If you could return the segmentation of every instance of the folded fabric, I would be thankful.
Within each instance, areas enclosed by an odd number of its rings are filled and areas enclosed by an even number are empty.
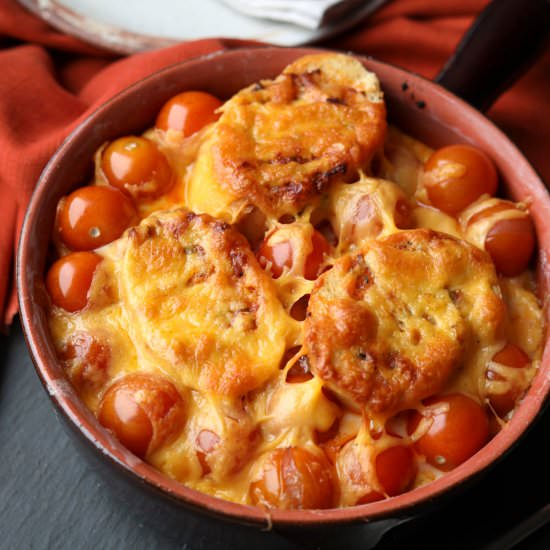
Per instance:
[[[246,43],[228,40],[199,40],[118,60],[113,55],[57,32],[27,12],[14,0],[0,0],[0,228],[0,322],[10,323],[17,310],[14,286],[14,259],[17,240],[26,206],[41,171],[55,150],[72,129],[101,103],[132,83],[157,70],[179,61],[225,48],[232,48]],[[357,29],[329,42],[325,46],[372,56],[432,78],[451,54],[476,13],[484,7],[486,0],[393,0]],[[496,103],[488,114],[523,150],[545,179],[550,180],[550,157],[547,152],[550,141],[550,125],[539,122],[550,119],[550,53]]]
[[[334,23],[346,16],[353,10],[365,4],[365,0],[220,0],[230,7],[246,15],[290,23],[310,29],[315,29],[327,24]]]

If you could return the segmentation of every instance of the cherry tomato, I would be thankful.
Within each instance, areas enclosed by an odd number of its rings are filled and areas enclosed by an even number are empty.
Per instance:
[[[181,131],[185,137],[189,136],[196,132],[208,124],[217,121],[220,115],[215,112],[223,103],[214,96],[202,91],[188,91],[177,95],[168,101],[161,109],[157,117],[156,123],[156,127],[165,131],[169,129]]]
[[[492,361],[513,368],[524,368],[530,364],[529,357],[519,348],[512,344],[508,344],[493,356]],[[501,417],[503,417],[514,408],[517,400],[521,393],[521,389],[512,387],[504,393],[493,394],[489,396],[490,403],[497,414]],[[487,380],[501,381],[505,380],[503,376],[489,368],[486,373]]]
[[[261,478],[251,483],[250,488],[250,494],[253,504],[284,509],[319,509],[332,507],[334,499],[334,493],[333,476],[329,465],[325,460],[299,447],[275,449],[271,452],[264,465]]]
[[[70,248],[74,250],[92,250],[108,243],[118,238],[138,217],[132,200],[117,189],[101,186],[86,186],[78,189],[65,198],[61,204],[58,218],[60,239]]]
[[[485,239],[485,248],[491,257],[498,271],[504,275],[510,277],[518,275],[525,270],[532,256],[535,245],[535,236],[533,224],[530,217],[497,221],[493,227],[489,230]]]
[[[407,200],[401,198],[396,201],[394,213],[394,218],[395,226],[400,229],[405,229],[412,228],[413,226],[411,207]]]
[[[315,280],[319,274],[320,268],[326,254],[330,253],[330,246],[327,241],[318,231],[314,231],[312,235],[312,250],[306,259],[304,269],[304,275],[307,280]]]
[[[46,277],[46,287],[54,304],[70,312],[78,311],[84,308],[88,302],[88,294],[96,268],[101,260],[100,256],[92,252],[75,252],[61,258],[54,263],[50,268]]]
[[[185,419],[183,400],[172,383],[157,375],[142,373],[136,373],[125,376],[114,382],[105,393],[100,403],[98,411],[98,418],[101,424],[113,432],[120,442],[136,455],[142,458],[154,450],[181,430]]]
[[[417,468],[414,454],[408,446],[399,445],[388,448],[378,454],[375,459],[376,474],[379,482],[387,495],[391,496],[395,496],[404,492],[412,485],[417,473]]]
[[[258,258],[260,265],[265,268],[270,262],[272,278],[278,278],[282,275],[284,268],[291,269],[294,259],[294,252],[290,241],[281,241],[274,244],[270,244],[270,237],[261,244],[258,253]],[[319,274],[320,269],[324,259],[324,256],[330,252],[330,246],[326,240],[318,231],[313,230],[311,243],[312,249],[306,258],[304,264],[304,277],[309,280],[315,280]]]
[[[482,151],[469,145],[451,145],[435,151],[426,162],[424,168],[424,182],[430,202],[437,208],[449,214],[456,214],[484,194],[494,195],[497,188],[497,173],[494,165],[490,158]]]
[[[87,332],[75,332],[60,353],[60,358],[64,363],[73,384],[81,389],[87,388],[96,389],[100,388],[107,380],[107,372],[111,355],[109,346],[94,336]]]
[[[487,441],[489,436],[489,421],[485,410],[477,402],[463,394],[452,394],[441,397],[433,397],[425,401],[425,406],[434,406],[433,411],[423,411],[425,415],[431,420],[431,424],[426,433],[416,441],[415,446],[416,451],[425,456],[428,462],[443,471],[448,471],[456,467],[476,453]],[[421,414],[417,410],[410,418],[408,429],[409,434],[413,434],[421,419]]]
[[[165,156],[151,140],[142,137],[132,136],[125,136],[114,141],[104,150],[102,158],[102,169],[110,184],[138,199],[143,198],[147,199],[159,197],[167,192],[172,186],[175,180],[171,169]]]

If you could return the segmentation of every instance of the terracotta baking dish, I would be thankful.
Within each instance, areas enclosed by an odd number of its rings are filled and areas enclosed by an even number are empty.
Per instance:
[[[130,490],[132,503],[151,514],[158,513],[164,523],[178,522],[183,510],[197,511],[264,529],[272,527],[285,530],[308,527],[319,533],[337,525],[403,518],[429,507],[436,498],[463,486],[484,472],[512,447],[532,424],[544,405],[550,389],[550,346],[546,343],[541,367],[525,399],[508,425],[475,456],[435,482],[393,498],[366,505],[343,509],[290,511],[274,510],[269,515],[257,508],[230,503],[195,491],[166,477],[127,451],[103,429],[77,396],[65,377],[55,355],[46,320],[46,293],[43,280],[57,200],[89,178],[94,151],[104,142],[125,134],[138,133],[150,126],[163,103],[178,92],[188,89],[202,89],[225,99],[241,88],[262,78],[273,77],[296,58],[314,51],[310,49],[259,48],[239,50],[207,56],[167,68],[124,91],[100,108],[78,127],[60,148],[44,170],[31,201],[23,227],[18,256],[18,286],[22,324],[37,371],[56,408],[87,452],[111,478],[113,487],[127,495]],[[500,193],[517,200],[528,201],[538,236],[537,272],[541,298],[546,296],[550,286],[550,198],[542,181],[520,152],[499,129],[472,107],[438,85],[400,69],[371,59],[360,58],[366,67],[378,75],[384,89],[390,121],[417,138],[434,147],[457,142],[471,142],[488,153],[497,166],[502,184]],[[145,497],[133,498],[136,491]]]

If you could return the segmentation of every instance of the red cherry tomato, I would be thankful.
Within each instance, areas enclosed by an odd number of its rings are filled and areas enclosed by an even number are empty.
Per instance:
[[[429,463],[443,471],[448,471],[456,467],[476,453],[487,441],[489,436],[489,421],[485,410],[477,402],[463,394],[452,394],[441,397],[432,397],[425,401],[425,406],[434,406],[433,412],[428,410],[423,413],[431,420],[431,424],[426,433],[416,441],[415,448],[419,454],[424,455]],[[408,427],[409,434],[413,434],[421,419],[421,413],[417,412],[411,415]]]
[[[281,241],[270,245],[270,237],[261,244],[258,253],[258,258],[260,265],[265,268],[269,264],[271,264],[271,273],[274,278],[278,278],[282,275],[284,268],[291,269],[294,259],[294,252],[290,241]],[[330,252],[330,246],[326,240],[318,231],[314,230],[311,239],[312,250],[308,255],[304,263],[304,277],[309,280],[315,280],[319,274],[320,269],[324,259],[324,256]]]
[[[46,277],[46,287],[54,304],[70,312],[78,311],[86,307],[88,300],[88,294],[95,270],[101,260],[100,256],[92,252],[75,252],[61,258],[54,263],[49,270]]]
[[[379,482],[387,495],[391,496],[395,496],[404,492],[409,489],[416,477],[417,471],[417,467],[414,454],[408,446],[399,445],[388,448],[378,454],[375,459],[376,474]]]
[[[181,430],[185,419],[183,400],[173,384],[158,375],[139,373],[135,373],[124,377],[114,382],[105,393],[100,403],[98,411],[98,418],[101,424],[113,432],[120,442],[136,455],[143,458]]]
[[[108,243],[118,238],[138,217],[132,200],[117,189],[101,186],[86,186],[78,189],[65,198],[61,204],[58,218],[60,239],[70,248],[74,250],[92,250]]]
[[[424,182],[430,202],[437,208],[449,214],[456,214],[484,194],[494,195],[497,188],[497,173],[494,165],[490,158],[482,151],[469,145],[451,145],[440,149],[434,152],[425,164],[424,169]]]
[[[299,447],[277,449],[271,452],[264,465],[261,478],[251,483],[250,488],[250,496],[253,504],[284,509],[317,509],[328,508],[333,505],[334,495],[333,475],[329,465],[325,460]]]
[[[512,344],[507,344],[505,347],[494,355],[492,360],[497,363],[510,367],[519,369],[528,366],[530,363],[529,357],[519,348]],[[489,396],[490,403],[497,414],[501,417],[503,417],[514,408],[517,400],[520,397],[521,389],[511,387],[509,390],[503,393],[493,394]],[[487,380],[504,381],[504,377],[489,368],[486,374]]]
[[[147,199],[159,197],[164,194],[172,187],[174,180],[172,171],[165,156],[151,140],[142,137],[132,136],[125,136],[114,141],[104,150],[102,158],[102,169],[110,184],[138,199],[143,198]]]
[[[533,223],[530,217],[497,221],[487,234],[485,240],[485,249],[490,255],[498,271],[504,275],[511,277],[521,274],[527,267],[532,256],[535,245],[535,236]]]
[[[320,268],[324,260],[324,256],[330,252],[330,246],[327,241],[318,231],[314,231],[312,235],[312,250],[306,259],[304,269],[304,275],[307,280],[315,280],[319,274]]]
[[[181,131],[185,137],[189,136],[196,132],[208,124],[217,121],[220,115],[215,112],[223,103],[214,96],[201,91],[188,91],[177,95],[171,99],[161,108],[156,121],[156,127],[165,131],[169,129]]]

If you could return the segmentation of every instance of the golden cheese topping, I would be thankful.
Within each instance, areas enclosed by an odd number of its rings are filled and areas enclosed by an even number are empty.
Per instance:
[[[329,384],[331,388],[356,405],[378,412],[409,408],[422,399],[442,390],[447,379],[462,363],[473,342],[492,343],[498,338],[504,315],[504,308],[494,267],[488,256],[466,242],[429,230],[418,229],[399,232],[383,239],[371,241],[363,248],[338,260],[331,269],[318,280],[311,295],[305,327],[305,349],[313,371]]]
[[[374,154],[381,146],[385,135],[385,108],[377,78],[349,56],[328,54],[305,57],[288,66],[279,77],[272,81],[263,81],[239,92],[222,107],[223,114],[202,147],[196,167],[188,185],[187,198],[190,208],[210,213],[232,221],[245,204],[255,205],[266,214],[277,218],[285,214],[294,214],[304,207],[313,204],[334,180],[354,178],[358,170],[367,167]],[[204,193],[204,180],[212,182],[208,198]]]
[[[385,107],[378,79],[355,59],[341,54],[319,54],[298,59],[273,80],[261,81],[237,93],[216,112],[219,101],[193,91],[178,95],[165,105],[160,122],[140,136],[126,136],[98,148],[91,184],[61,200],[52,242],[59,256],[47,272],[46,283],[52,302],[48,314],[53,341],[67,376],[96,418],[132,452],[175,480],[216,497],[267,508],[321,508],[367,504],[427,484],[472,456],[512,417],[538,369],[544,340],[544,318],[528,263],[536,241],[528,206],[483,194],[456,215],[433,207],[423,185],[423,169],[435,151],[392,126],[386,128]],[[111,225],[105,213],[129,202],[133,216]],[[180,114],[184,112],[197,132],[186,134]]]
[[[185,210],[177,210],[147,218],[138,227],[130,229],[122,243],[117,243],[121,254],[119,275],[121,300],[129,318],[129,331],[139,353],[162,365],[162,369],[178,377],[186,387],[225,395],[241,395],[260,386],[277,372],[282,355],[291,336],[291,323],[278,301],[267,276],[258,264],[246,241],[234,228],[207,215],[197,215]]]

